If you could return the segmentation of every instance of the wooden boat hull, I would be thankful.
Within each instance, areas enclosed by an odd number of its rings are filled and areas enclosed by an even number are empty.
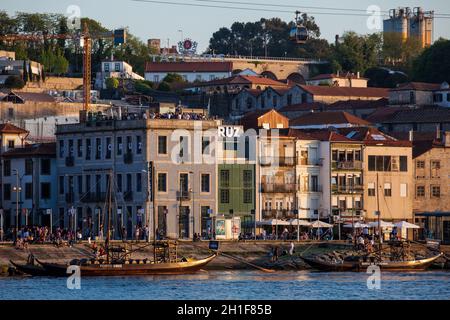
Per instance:
[[[443,253],[439,254],[429,258],[419,260],[405,261],[396,261],[374,262],[354,262],[332,263],[326,262],[318,259],[310,258],[303,258],[309,265],[315,269],[323,271],[366,271],[370,265],[374,265],[379,266],[381,270],[386,271],[422,271],[427,269],[432,263],[443,255]]]
[[[80,270],[81,276],[131,276],[154,275],[166,275],[187,274],[196,272],[205,266],[215,258],[218,254],[214,254],[204,259],[193,261],[170,263],[144,264],[102,264],[80,265]],[[48,274],[48,275],[55,276],[66,277],[68,276],[67,269],[69,265],[42,262],[36,259],[43,267]]]
[[[40,265],[22,264],[18,264],[10,260],[10,263],[19,271],[26,274],[33,276],[44,276],[48,275],[47,271],[41,266]]]

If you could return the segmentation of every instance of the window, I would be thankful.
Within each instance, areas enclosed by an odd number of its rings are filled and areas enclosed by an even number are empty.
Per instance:
[[[158,173],[158,192],[167,192],[167,174],[165,173]]]
[[[126,139],[126,149],[127,153],[131,153],[132,151],[132,136],[127,136]]]
[[[91,175],[86,175],[85,178],[85,183],[86,189],[85,187],[86,192],[91,192]]]
[[[47,182],[43,183],[41,183],[41,199],[50,199],[51,197],[51,184]]]
[[[8,149],[13,149],[15,146],[15,141],[13,140],[8,140]]]
[[[3,165],[4,169],[3,172],[4,176],[11,176],[11,161],[9,160],[4,160]]]
[[[158,136],[158,154],[167,154],[167,136]]]
[[[159,81],[159,75],[154,75],[153,78],[153,82],[158,83]]]
[[[407,184],[402,183],[401,185],[400,183],[400,197],[407,197]]]
[[[137,154],[141,154],[142,152],[142,138],[139,134],[137,137],[136,135],[136,152]]]
[[[288,94],[287,97],[287,103],[288,107],[290,105],[292,105],[292,94]]]
[[[89,160],[91,159],[91,139],[86,139],[86,158],[84,159]]]
[[[12,108],[8,108],[8,117],[10,118],[14,118],[14,109]]]
[[[136,176],[136,191],[138,192],[142,192],[142,175],[141,173],[137,173]]]
[[[208,174],[201,174],[201,192],[209,193],[210,191],[210,175]]]
[[[223,203],[229,203],[229,190],[225,189],[221,189],[220,192],[220,202]]]
[[[180,147],[179,156],[180,158],[184,158],[187,153],[186,151],[188,150],[188,137],[186,136],[180,136],[179,141]]]
[[[118,192],[121,193],[122,191],[122,174],[117,174],[116,180]]]
[[[59,157],[62,158],[64,157],[65,150],[64,149],[64,140],[60,140],[59,143]]]
[[[434,178],[439,178],[440,176],[440,161],[431,161],[431,177]]]
[[[440,196],[440,186],[431,186],[431,196],[437,198],[441,197]]]
[[[49,159],[41,159],[41,175],[50,175],[51,173],[51,160]]]
[[[81,175],[77,176],[77,180],[78,194],[81,195],[83,194],[83,177],[84,176]]]
[[[196,81],[201,82],[202,80],[202,75],[198,74],[196,76]]]
[[[102,143],[101,138],[96,138],[96,150],[95,155],[96,153],[95,159],[101,159],[102,145]]]
[[[25,175],[32,175],[33,173],[33,160],[31,159],[25,159]]]
[[[74,141],[71,139],[68,140],[69,148],[69,156],[72,157],[74,156]]]
[[[4,184],[3,187],[3,193],[4,191],[3,196],[4,200],[11,200],[11,185],[9,184]]]
[[[33,195],[33,187],[32,183],[25,183],[25,199],[32,199]]]
[[[122,137],[117,137],[117,155],[122,155],[123,150],[123,146]]]
[[[220,170],[220,172],[221,186],[227,188],[229,187],[229,182],[230,178],[229,174],[229,170]]]
[[[424,169],[425,167],[425,161],[416,161],[416,168],[419,169]]]
[[[78,139],[77,142],[77,156],[81,158],[83,156],[82,152],[83,154],[83,143],[82,139]]]
[[[425,197],[425,187],[423,186],[417,186],[416,189],[416,197]]]
[[[415,104],[415,93],[416,92],[412,91],[410,93],[410,104]]]
[[[115,70],[116,72],[120,72],[121,71],[120,64],[121,63],[115,63]]]
[[[110,64],[109,63],[105,63],[104,66],[104,70],[105,72],[109,72],[110,70]]]
[[[132,176],[131,174],[127,174],[126,177],[126,192],[128,192],[132,191]]]
[[[443,101],[443,94],[441,93],[435,93],[433,96],[433,98],[434,102],[439,103]]]
[[[106,140],[106,154],[105,158],[107,159],[111,159],[112,151],[111,137],[107,137]]]
[[[202,137],[202,154],[209,154],[210,152],[210,147],[209,149],[210,143],[210,137]]]
[[[252,191],[253,190],[244,189],[243,192],[243,203],[246,204],[251,204],[253,202]]]
[[[368,186],[368,196],[373,196],[377,195],[375,193],[375,184],[373,183],[369,183]]]
[[[210,75],[209,76],[210,81],[215,80],[215,76],[212,74]]]
[[[407,156],[400,156],[400,171],[402,172],[406,172],[408,171],[407,166]]]
[[[389,183],[385,183],[384,186],[384,196],[387,197],[391,197],[392,194],[391,189],[391,184]]]
[[[246,188],[252,188],[253,183],[253,174],[252,170],[243,170],[243,187]]]
[[[64,176],[59,176],[59,194],[64,194],[65,190],[64,192],[64,185],[65,187],[64,180],[65,182]]]

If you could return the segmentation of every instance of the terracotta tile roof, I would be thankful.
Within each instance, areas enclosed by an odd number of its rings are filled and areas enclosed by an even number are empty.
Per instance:
[[[7,100],[11,96],[15,96],[24,101],[43,102],[56,102],[55,98],[46,93],[27,92],[17,91],[11,91],[8,95],[4,96],[2,100]]]
[[[378,100],[356,100],[338,101],[329,105],[327,109],[331,110],[335,110],[358,109],[368,109],[385,107],[389,104],[389,100],[386,98],[382,98]]]
[[[351,124],[356,125],[367,126],[371,124],[371,123],[367,121],[353,115],[349,113],[340,111],[336,112],[330,111],[324,112],[313,112],[306,114],[294,119],[290,122],[290,126],[294,126],[305,125],[305,126],[312,125],[322,125],[345,124]]]
[[[382,123],[387,120],[394,117],[398,112],[411,109],[408,107],[382,107],[376,110],[367,117],[366,120],[372,123]]]
[[[195,87],[202,86],[228,85],[261,85],[268,86],[285,87],[289,86],[287,84],[282,82],[259,76],[250,76],[236,75],[231,77],[204,82],[194,85]]]
[[[246,92],[255,97],[257,97],[262,94],[263,91],[261,90],[255,89],[251,89],[245,88],[239,93],[242,94],[240,93]]]
[[[233,68],[232,62],[152,62],[146,61],[145,72],[169,72],[173,73],[178,72],[232,72]]]
[[[404,84],[399,86],[399,87],[391,89],[390,91],[400,91],[407,90],[426,91],[433,91],[438,90],[441,88],[441,84],[432,83],[416,82],[411,82]]]
[[[313,102],[311,103],[304,103],[285,106],[278,110],[280,112],[286,112],[305,111],[309,111],[313,110],[315,111],[319,110],[321,111],[325,109],[329,105],[319,102]]]
[[[292,137],[302,140],[316,140],[320,141],[341,142],[357,142],[348,138],[336,131],[329,129],[290,129],[288,134]]]
[[[411,142],[407,140],[400,140],[393,137],[382,132],[378,129],[374,127],[355,127],[351,128],[341,128],[337,130],[348,138],[357,141],[362,141],[365,145],[378,146],[382,145],[385,146],[408,147],[412,146]]]
[[[243,125],[245,130],[251,128],[255,129],[258,128],[258,119],[262,117],[262,116],[271,112],[275,112],[276,116],[281,117],[287,121],[288,121],[288,117],[287,119],[284,115],[278,113],[275,109],[272,109],[268,110],[258,110],[246,113],[240,120],[240,124]]]
[[[419,141],[434,140],[436,137],[436,132],[422,132],[414,131],[413,134],[413,140],[415,141]],[[403,140],[409,140],[409,132],[390,132],[389,135],[396,138],[396,139]]]
[[[449,123],[450,121],[450,109],[442,107],[420,107],[422,108],[403,110],[397,112],[390,117],[381,122],[385,123],[444,123],[442,122]]]
[[[56,157],[56,143],[52,142],[53,143],[46,143],[34,144],[26,146],[22,148],[15,148],[7,151],[2,154],[3,157],[13,157],[11,158],[19,157],[28,157],[45,156]]]
[[[29,132],[26,130],[9,123],[2,123],[4,124],[0,124],[0,133],[25,134]]]
[[[435,139],[434,139],[429,140],[413,141],[413,158],[416,158],[429,151],[434,148],[445,148],[445,144]]]
[[[328,96],[351,97],[371,97],[388,98],[389,94],[389,90],[384,88],[369,88],[347,87],[337,87],[321,86],[317,86],[299,85],[302,89],[309,93],[313,95],[322,96]]]

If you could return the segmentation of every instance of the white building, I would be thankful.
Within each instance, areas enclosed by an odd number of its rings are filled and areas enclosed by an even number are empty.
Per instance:
[[[174,74],[178,74],[182,76],[186,82],[202,82],[231,77],[233,69],[232,62],[213,62],[209,61],[197,62],[152,62],[148,61],[146,65],[145,72],[145,79],[157,83],[162,81],[169,73]]]
[[[367,88],[367,84],[368,80],[367,78],[361,78],[359,71],[357,74],[349,73],[340,73],[338,70],[337,74],[321,74],[314,77],[306,81],[306,84],[316,86],[323,85],[327,86],[348,87],[354,87]]]
[[[443,107],[450,107],[450,88],[449,83],[445,82],[441,84],[440,89],[439,89],[434,92],[434,96],[433,98],[434,104]]]
[[[124,61],[109,60],[101,61],[101,72],[97,72],[95,83],[95,88],[102,89],[106,89],[106,85],[105,80],[109,78],[129,79],[144,80],[144,78],[138,74],[134,72],[132,66]]]

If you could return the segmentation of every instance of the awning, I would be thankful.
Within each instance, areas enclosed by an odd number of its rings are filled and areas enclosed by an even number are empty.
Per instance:
[[[406,221],[402,221],[394,224],[398,228],[403,228],[416,229],[420,229],[421,227],[417,225],[410,223]]]
[[[365,228],[370,226],[367,224],[365,224],[360,222],[356,222],[352,225],[353,224],[346,224],[342,227],[347,228],[353,228],[351,227],[358,228]]]
[[[319,220],[315,220],[317,221],[312,222],[310,226],[310,227],[315,228],[332,228],[333,226],[334,225],[323,222]]]
[[[290,219],[289,222],[291,225],[296,226],[310,226],[311,224],[311,223],[305,220],[297,219]]]
[[[394,224],[392,223],[381,220],[380,221],[380,226],[381,228],[385,228],[394,227]],[[375,228],[373,227],[378,227],[378,221],[373,221],[375,222],[371,222],[367,225],[369,225],[369,227]]]
[[[269,225],[273,226],[278,225],[289,225],[291,224],[287,221],[279,219],[271,219],[267,220],[257,221],[257,223],[256,224],[261,226],[262,225]]]

